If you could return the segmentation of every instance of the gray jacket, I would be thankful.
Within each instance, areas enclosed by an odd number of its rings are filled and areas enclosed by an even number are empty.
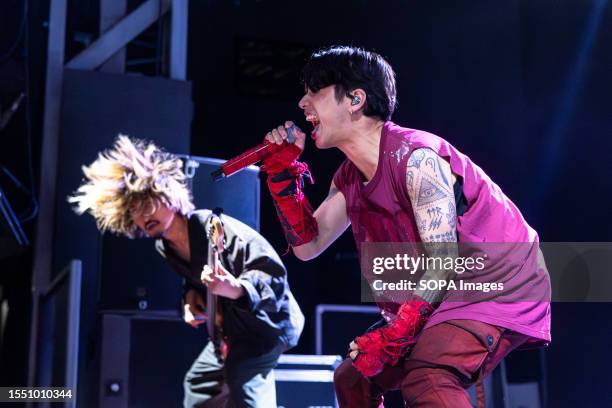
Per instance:
[[[247,342],[264,349],[281,346],[284,350],[296,346],[304,325],[304,317],[289,288],[286,270],[278,255],[269,243],[256,231],[239,221],[227,215],[220,215],[225,234],[226,248],[221,257],[221,264],[236,277],[245,290],[246,295],[236,300],[219,297],[219,303],[223,316],[223,332],[227,339],[229,345],[241,342]],[[205,297],[206,287],[200,282],[200,275],[207,259],[208,245],[205,226],[211,213],[210,209],[193,211],[188,220],[188,229],[191,260],[189,264],[180,258],[175,253],[163,239],[156,240],[156,248],[165,258],[173,270],[184,278],[185,289],[194,288]]]

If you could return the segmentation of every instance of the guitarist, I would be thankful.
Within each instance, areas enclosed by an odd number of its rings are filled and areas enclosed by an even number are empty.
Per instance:
[[[211,215],[210,210],[195,210],[182,168],[182,163],[177,157],[161,150],[154,144],[119,136],[112,149],[105,151],[89,166],[83,167],[86,180],[68,201],[74,203],[77,214],[88,212],[95,218],[100,229],[133,238],[146,237],[156,238],[156,248],[172,268],[186,280],[183,301],[184,320],[194,328],[214,318],[213,326],[217,342],[209,341],[186,374],[184,381],[185,396],[183,403],[185,407],[276,407],[274,378],[271,372],[282,352],[296,345],[303,328],[304,318],[288,286],[286,269],[270,244],[254,230],[237,220],[225,215],[219,215],[223,233],[217,260],[211,267],[208,258]],[[207,314],[207,291],[216,298],[217,312],[214,317]]]

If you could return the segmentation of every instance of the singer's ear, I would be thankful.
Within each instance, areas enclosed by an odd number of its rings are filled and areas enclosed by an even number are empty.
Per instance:
[[[358,88],[346,93],[347,99],[345,100],[348,106],[349,112],[354,113],[362,109],[365,105],[366,100],[367,96],[366,92],[362,88]]]

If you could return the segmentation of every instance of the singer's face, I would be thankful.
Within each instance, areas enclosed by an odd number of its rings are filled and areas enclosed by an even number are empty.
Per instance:
[[[336,99],[335,92],[335,86],[331,85],[314,92],[310,89],[306,89],[306,93],[299,102],[300,108],[304,110],[305,117],[314,127],[311,136],[315,141],[316,146],[321,149],[336,147],[341,143],[345,135],[349,135],[350,115],[346,102],[349,98],[343,98],[340,102]]]
[[[161,202],[153,203],[149,201],[140,205],[136,206],[130,210],[130,214],[134,223],[146,236],[154,238],[164,237],[165,232],[169,229],[176,214],[175,211],[169,208]]]

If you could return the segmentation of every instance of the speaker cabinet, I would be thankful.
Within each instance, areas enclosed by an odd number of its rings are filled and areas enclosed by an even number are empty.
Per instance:
[[[123,408],[172,407],[180,406],[183,398],[183,377],[208,340],[204,325],[196,330],[186,324],[177,313],[147,311],[129,313],[103,313],[102,318],[102,335],[98,408]]]

